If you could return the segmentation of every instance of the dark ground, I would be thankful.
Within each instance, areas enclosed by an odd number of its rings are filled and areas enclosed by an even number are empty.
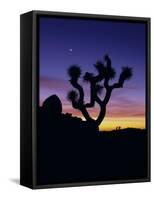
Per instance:
[[[136,129],[131,128],[106,132],[100,132],[92,125],[77,118],[75,118],[68,114],[61,114],[60,116],[54,117],[43,112],[40,107],[40,120],[39,122],[40,126],[38,134],[37,147],[38,147],[37,162],[37,185],[48,184],[65,183],[97,181],[104,181],[140,179],[147,178],[148,165],[147,156],[147,134],[146,130]]]

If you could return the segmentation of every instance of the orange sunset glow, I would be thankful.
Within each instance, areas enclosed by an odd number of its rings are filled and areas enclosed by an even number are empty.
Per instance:
[[[130,89],[132,94],[131,99],[130,97],[126,97],[117,93],[120,91],[115,91],[112,96],[111,100],[107,106],[106,116],[99,127],[101,131],[105,130],[105,131],[109,130],[108,131],[116,129],[116,127],[120,127],[122,129],[131,127],[132,128],[139,128],[144,129],[146,128],[145,121],[145,103],[142,99],[140,102],[138,98],[137,101],[135,95],[136,89],[134,89],[124,88],[125,92],[130,92]],[[82,114],[79,110],[72,108],[71,104],[65,100],[64,95],[60,93],[61,97],[63,101],[63,113],[68,113],[72,114],[72,116],[81,118],[85,120]],[[99,108],[97,104],[96,104],[94,108],[90,109],[87,111],[91,114],[89,115],[95,119],[96,119],[99,113]],[[50,95],[53,92],[49,90],[48,91]],[[42,105],[43,101],[43,99],[40,104]],[[85,100],[88,101],[88,99]]]
[[[136,128],[145,129],[145,118],[143,117],[105,117],[100,126],[99,127],[100,131],[108,131],[113,130],[120,126],[121,129],[128,128]],[[84,120],[85,119],[81,116],[75,115],[79,117],[80,117]]]
[[[124,82],[123,88],[117,88],[112,92],[111,97],[107,105],[105,116],[100,126],[99,125],[100,130],[112,130],[117,128],[115,127],[120,127],[121,129],[130,127],[133,128],[139,128],[143,129],[146,128],[145,121],[145,68],[146,70],[145,61],[145,43],[143,39],[144,37],[144,27],[138,27],[140,31],[137,31],[133,24],[128,26],[128,31],[125,27],[121,29],[122,24],[116,25],[115,30],[117,34],[113,34],[111,39],[109,39],[107,34],[103,34],[105,30],[111,31],[113,27],[106,24],[102,24],[102,31],[100,31],[100,26],[98,23],[93,29],[89,28],[82,26],[81,33],[80,33],[78,28],[74,33],[76,39],[80,36],[80,42],[74,38],[72,41],[72,30],[76,29],[76,26],[72,25],[75,29],[70,29],[71,36],[68,38],[68,27],[66,24],[66,29],[63,29],[64,33],[63,35],[53,32],[53,25],[55,25],[53,21],[47,23],[47,31],[43,27],[40,34],[41,36],[40,44],[42,48],[40,48],[40,77],[39,81],[40,85],[39,96],[39,105],[41,106],[45,99],[53,95],[57,95],[62,104],[62,112],[72,114],[72,116],[81,118],[85,120],[80,110],[73,108],[72,104],[67,98],[69,91],[74,90],[74,88],[70,82],[70,77],[68,70],[71,65],[77,64],[81,69],[81,73],[78,82],[82,87],[84,91],[84,102],[85,104],[90,102],[90,87],[89,83],[84,81],[83,77],[85,73],[89,72],[95,75],[98,73],[94,64],[98,61],[105,62],[103,55],[107,51],[112,59],[112,65],[116,72],[115,77],[109,81],[109,85],[111,85],[118,82],[121,72],[123,66],[127,65],[132,68],[132,77]],[[87,108],[88,113],[94,120],[99,116],[100,108],[97,102],[93,108]],[[102,101],[105,94],[105,88],[99,96]],[[92,36],[96,34],[96,29],[99,43],[95,41],[95,37]],[[56,50],[59,45],[60,51],[58,55]],[[49,32],[53,34],[48,34],[49,24],[51,29]],[[123,34],[118,30],[124,30]],[[91,38],[87,37],[91,32]],[[62,43],[60,38],[64,38]],[[129,45],[125,45],[127,40]],[[141,40],[141,31],[143,35]],[[138,41],[138,45],[134,41]],[[134,37],[131,36],[133,32]]]

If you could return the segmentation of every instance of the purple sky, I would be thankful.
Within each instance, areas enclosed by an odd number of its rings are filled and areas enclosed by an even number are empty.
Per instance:
[[[68,83],[69,78],[67,72],[68,67],[73,64],[78,64],[83,69],[83,75],[85,71],[95,72],[93,65],[97,60],[102,60],[105,53],[108,53],[112,60],[113,66],[116,70],[117,74],[115,78],[115,82],[117,80],[122,66],[131,66],[133,69],[133,78],[125,83],[124,88],[115,90],[111,98],[109,109],[108,116],[137,116],[144,116],[145,108],[145,33],[145,23],[131,23],[123,22],[103,21],[80,19],[70,19],[46,17],[40,17],[39,23],[40,27],[40,36],[39,40],[40,50],[39,54],[40,70],[40,105],[49,96],[56,93],[60,98],[62,100],[64,112],[78,113],[78,111],[73,109],[70,102],[66,100],[67,92],[73,87]],[[86,100],[88,100],[88,85],[83,83],[82,84],[86,90],[87,95]],[[95,116],[96,109],[93,112]]]

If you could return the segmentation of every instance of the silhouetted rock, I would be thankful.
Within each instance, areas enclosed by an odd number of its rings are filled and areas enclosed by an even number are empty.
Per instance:
[[[74,117],[69,113],[62,113],[62,105],[60,100],[56,95],[52,95],[44,101],[43,105],[39,111],[39,130],[37,140],[37,150],[38,154],[37,161],[38,184],[66,183],[70,183],[72,180],[76,182],[86,181],[119,180],[130,179],[145,178],[147,175],[147,138],[146,131],[144,130],[130,128],[126,129],[115,130],[108,132],[99,132],[99,131],[96,125],[93,121],[84,121],[80,118]]]
[[[59,117],[61,115],[62,111],[62,104],[58,96],[57,95],[53,95],[49,97],[43,102],[42,111],[43,109],[43,111],[46,115],[50,115],[52,117]]]

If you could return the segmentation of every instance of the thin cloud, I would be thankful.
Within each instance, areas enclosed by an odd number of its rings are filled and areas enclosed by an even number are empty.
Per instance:
[[[40,77],[40,86],[41,88],[45,88],[52,89],[50,88],[58,89],[62,89],[64,90],[69,87],[69,84],[67,80],[66,82],[66,80],[53,77],[49,77],[51,78],[47,77],[43,76],[44,77]]]

